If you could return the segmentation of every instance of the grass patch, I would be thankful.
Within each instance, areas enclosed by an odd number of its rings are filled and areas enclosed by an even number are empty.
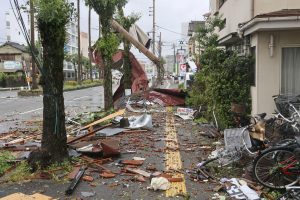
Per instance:
[[[30,171],[31,169],[27,162],[28,161],[23,161],[15,168],[16,169],[12,171],[8,178],[9,181],[15,182],[19,182],[30,179],[32,174],[31,173]]]
[[[14,156],[10,153],[12,152],[6,151],[0,151],[0,176],[4,174],[12,165],[6,162],[9,160],[14,159]]]
[[[194,122],[202,124],[204,123],[208,123],[208,120],[206,118],[202,117],[199,118],[195,119],[194,118]]]
[[[61,182],[67,181],[66,177],[73,169],[74,163],[79,161],[75,158],[71,160],[67,159],[64,161],[60,163],[56,163],[49,166],[44,172],[48,172],[51,176],[51,177],[54,181]]]
[[[83,113],[80,114],[74,118],[72,119],[75,121],[83,125],[86,125],[91,123],[95,121],[103,118],[115,112],[115,111],[116,110],[112,109],[108,111],[103,111],[103,110],[95,112]],[[112,120],[108,120],[108,121],[102,123],[99,125],[104,125],[111,121]]]

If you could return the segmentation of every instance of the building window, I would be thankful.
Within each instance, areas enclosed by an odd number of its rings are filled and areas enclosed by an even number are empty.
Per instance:
[[[15,61],[15,55],[6,54],[2,54],[1,56],[0,54],[0,60],[14,61]]]
[[[7,37],[7,41],[11,41],[11,36],[9,34]]]
[[[286,95],[299,95],[300,93],[300,47],[291,47],[289,48],[282,48],[282,57],[281,78],[281,94]]]
[[[7,29],[10,29],[10,21],[6,21],[6,25]]]
[[[72,69],[73,67],[71,63],[68,63],[68,69]]]

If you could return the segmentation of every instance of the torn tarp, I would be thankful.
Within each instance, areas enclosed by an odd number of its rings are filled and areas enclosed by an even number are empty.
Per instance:
[[[185,98],[187,95],[184,91],[176,89],[161,89],[157,88],[145,93],[145,98],[150,101],[152,101],[158,103],[163,106],[174,106],[185,105]]]

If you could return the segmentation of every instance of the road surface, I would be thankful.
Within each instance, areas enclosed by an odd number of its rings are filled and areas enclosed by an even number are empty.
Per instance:
[[[12,128],[22,127],[22,122],[28,120],[41,119],[43,110],[43,96],[33,97],[18,97],[16,91],[6,91],[4,92],[0,92],[0,133],[6,132]],[[97,111],[103,108],[104,103],[103,96],[103,87],[95,87],[79,90],[66,92],[64,93],[65,103],[66,117],[73,117],[80,113],[84,112]]]

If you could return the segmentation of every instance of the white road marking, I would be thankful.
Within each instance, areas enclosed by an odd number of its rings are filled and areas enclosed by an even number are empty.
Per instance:
[[[18,114],[22,115],[25,114],[26,114],[37,111],[43,109],[43,107],[36,109],[24,112]]]
[[[81,96],[83,97],[79,97],[72,100],[68,100],[70,101],[74,101],[79,100],[81,99],[91,97],[89,96]]]

